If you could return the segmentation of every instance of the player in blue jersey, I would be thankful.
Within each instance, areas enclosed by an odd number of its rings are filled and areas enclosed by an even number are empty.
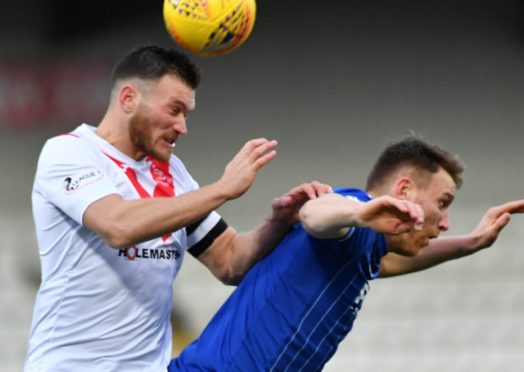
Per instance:
[[[462,181],[463,167],[455,157],[444,150],[415,138],[408,138],[386,148],[378,160],[369,176],[366,191],[348,188],[335,189],[333,193],[308,201],[300,211],[301,224],[297,224],[275,250],[253,268],[216,314],[198,339],[186,348],[169,366],[169,371],[320,371],[334,353],[342,339],[349,333],[369,287],[369,282],[378,277],[397,275],[424,269],[448,260],[468,255],[492,244],[502,229],[510,221],[510,214],[524,211],[524,200],[512,202],[490,209],[477,227],[469,235],[434,239],[449,227],[448,210]]]

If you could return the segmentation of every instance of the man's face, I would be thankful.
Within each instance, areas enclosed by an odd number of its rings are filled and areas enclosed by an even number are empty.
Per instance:
[[[168,162],[178,137],[187,133],[186,120],[187,114],[195,108],[195,91],[174,75],[166,75],[157,82],[145,83],[141,90],[137,107],[129,122],[129,133],[138,159],[149,155],[163,162]]]
[[[452,178],[444,169],[440,168],[436,173],[430,173],[426,181],[415,181],[414,186],[406,195],[406,199],[410,201],[418,204],[422,207],[425,216],[422,230],[418,231],[413,230],[405,233],[390,237],[390,242],[391,250],[397,253],[408,256],[413,256],[419,253],[419,251],[429,244],[429,240],[437,237],[442,231],[446,231],[449,227],[449,223],[448,208],[454,199],[456,191],[456,185]]]

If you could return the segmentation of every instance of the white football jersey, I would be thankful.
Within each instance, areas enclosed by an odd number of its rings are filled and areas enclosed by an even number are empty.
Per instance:
[[[169,163],[162,163],[148,157],[138,162],[123,154],[96,134],[94,127],[83,124],[71,133],[48,140],[40,155],[32,194],[33,212],[42,270],[42,282],[37,295],[25,368],[25,372],[36,371],[90,371],[166,371],[171,358],[171,332],[172,282],[180,268],[186,249],[197,257],[226,226],[217,213],[213,212],[197,223],[164,236],[121,250],[111,248],[97,234],[83,226],[82,218],[87,206],[108,194],[119,194],[126,200],[142,198],[179,195],[199,188],[182,163],[174,154]]]

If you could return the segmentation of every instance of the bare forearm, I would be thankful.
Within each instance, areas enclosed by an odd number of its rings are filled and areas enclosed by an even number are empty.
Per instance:
[[[475,229],[467,235],[444,237],[433,240],[431,240],[429,246],[425,247],[416,257],[404,257],[393,254],[389,254],[384,257],[381,262],[380,276],[390,276],[404,274],[423,270],[447,261],[470,255],[489,247],[496,241],[501,231],[509,222],[513,213],[521,213],[524,209],[524,200],[509,202],[489,209],[483,217]]]
[[[228,284],[238,284],[253,265],[269,253],[283,238],[290,228],[289,224],[276,220],[267,219],[262,225],[246,233],[238,234],[233,241],[233,246],[230,270],[230,278],[227,280]]]
[[[444,237],[433,240],[431,240],[429,245],[425,248],[415,257],[408,257],[402,256],[392,253],[390,253],[384,257],[381,263],[380,277],[386,277],[405,274],[420,271],[437,265],[442,263],[469,255],[475,252],[476,240],[468,234],[462,236],[456,236]]]
[[[300,219],[305,229],[312,235],[318,238],[324,239],[331,238],[337,238],[343,236],[347,231],[348,227],[357,225],[357,208],[360,203],[337,194],[330,194],[317,199],[310,200],[304,205],[300,211]]]
[[[310,183],[305,183],[295,187],[283,195],[274,199],[271,204],[271,214],[260,226],[244,234],[237,234],[235,230],[230,227],[219,236],[208,250],[199,256],[199,260],[207,266],[216,277],[226,284],[238,284],[253,265],[276,247],[293,225],[299,221],[298,212],[307,200],[314,199],[321,195],[331,192],[331,186],[314,181]]]
[[[95,210],[89,215],[87,211],[84,220],[87,226],[99,232],[112,247],[125,247],[170,233],[197,221],[208,214],[228,200],[227,196],[221,193],[219,188],[215,183],[202,188],[179,196],[167,198],[154,198],[135,200],[121,200],[100,205],[97,207],[109,210],[104,214],[108,221],[99,221],[94,219],[102,214]]]

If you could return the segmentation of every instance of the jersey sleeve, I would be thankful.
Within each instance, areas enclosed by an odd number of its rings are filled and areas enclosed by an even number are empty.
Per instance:
[[[367,193],[362,190],[351,188],[336,188],[334,191],[348,199],[363,203],[368,201],[372,198]],[[341,243],[350,239],[354,233],[357,227],[349,227],[349,228],[346,234],[342,238],[338,238]]]
[[[41,152],[37,169],[34,186],[34,192],[39,194],[46,200],[81,225],[83,215],[88,206],[97,200],[110,194],[120,194],[108,175],[104,166],[101,152],[90,146],[78,137],[71,135],[64,135],[48,140]]]
[[[197,258],[208,248],[209,248],[216,238],[222,234],[226,230],[228,226],[227,224],[216,211],[213,211],[195,223],[186,226],[187,244],[187,252]],[[183,180],[187,191],[193,191],[198,189],[199,185],[192,177],[181,160],[174,155],[172,157],[172,172],[178,173],[179,178]]]
[[[187,241],[188,252],[195,257],[197,257],[205,251],[213,242],[220,235],[226,230],[228,226],[226,222],[220,217],[218,213],[213,211],[204,218],[186,227]]]

